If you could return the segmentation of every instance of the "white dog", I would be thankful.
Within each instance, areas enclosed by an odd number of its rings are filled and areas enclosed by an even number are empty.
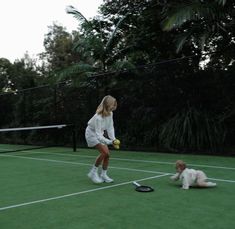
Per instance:
[[[206,182],[207,178],[206,174],[203,171],[199,170],[191,169],[187,168],[185,163],[181,160],[177,160],[176,163],[176,169],[177,173],[175,175],[171,176],[171,179],[175,181],[179,179],[182,183],[182,189],[189,189],[190,186],[203,187],[214,187],[218,184],[211,182]]]

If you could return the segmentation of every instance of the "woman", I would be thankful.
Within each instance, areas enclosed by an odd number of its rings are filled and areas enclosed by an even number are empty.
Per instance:
[[[109,163],[109,158],[110,154],[108,146],[114,144],[116,139],[115,134],[113,122],[113,112],[117,107],[117,102],[115,98],[107,94],[102,100],[100,104],[97,108],[95,115],[88,121],[88,125],[86,129],[85,136],[88,146],[89,147],[95,147],[99,151],[99,155],[96,160],[92,168],[88,174],[88,177],[95,183],[100,183],[105,182],[109,183],[114,181],[107,175],[107,171]],[[98,168],[102,163],[102,169],[100,177],[98,174]],[[104,136],[105,131],[108,136]]]

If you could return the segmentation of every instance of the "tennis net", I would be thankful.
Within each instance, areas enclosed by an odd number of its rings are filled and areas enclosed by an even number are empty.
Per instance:
[[[74,152],[76,149],[76,134],[74,125],[61,124],[61,125],[38,126],[32,127],[10,128],[0,129],[0,153],[12,152],[28,150],[57,146],[61,146],[72,147]]]

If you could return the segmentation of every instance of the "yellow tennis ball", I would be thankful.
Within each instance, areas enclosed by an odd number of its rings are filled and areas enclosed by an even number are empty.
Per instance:
[[[113,141],[114,146],[115,145],[120,145],[120,140],[116,139]]]
[[[115,149],[120,149],[120,146],[116,144],[113,145]]]

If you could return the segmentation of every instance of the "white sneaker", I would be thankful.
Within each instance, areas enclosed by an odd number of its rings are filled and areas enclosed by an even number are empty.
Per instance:
[[[98,184],[99,183],[103,183],[103,179],[102,179],[98,176],[97,172],[91,171],[87,174],[88,176],[94,183]]]
[[[217,184],[212,182],[207,182],[207,187],[213,187],[217,186]]]
[[[111,183],[114,181],[114,180],[107,176],[107,174],[101,174],[100,178],[104,181],[102,182]]]

